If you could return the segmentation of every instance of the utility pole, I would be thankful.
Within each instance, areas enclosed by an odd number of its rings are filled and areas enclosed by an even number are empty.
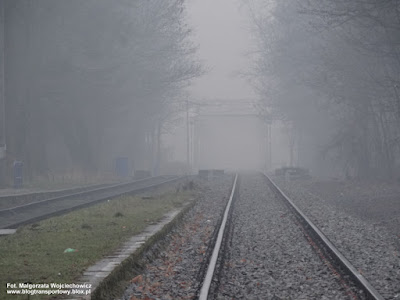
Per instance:
[[[189,101],[187,98],[186,103],[186,118],[187,136],[187,163],[188,173],[192,172],[191,171],[190,162],[190,130],[189,113]]]
[[[193,121],[193,144],[192,142],[193,148],[192,152],[193,154],[193,159],[192,157],[193,166],[194,170],[198,169],[198,142],[199,144],[198,137],[198,121],[196,117],[195,117]]]
[[[265,169],[268,170],[272,169],[272,133],[271,135],[272,127],[272,121],[269,117],[265,116],[263,120],[265,125]]]
[[[266,143],[265,148],[266,146],[266,151],[265,156],[266,154],[265,161],[265,169],[268,170],[272,169],[272,148],[271,131],[271,127],[272,125],[270,121],[266,121],[266,130],[265,135],[266,139]]]
[[[5,60],[5,13],[4,0],[0,0],[0,186],[4,186],[6,183],[6,169],[7,165],[6,160],[6,129],[5,125],[6,123],[5,116],[6,118],[5,109],[5,74],[4,70]]]

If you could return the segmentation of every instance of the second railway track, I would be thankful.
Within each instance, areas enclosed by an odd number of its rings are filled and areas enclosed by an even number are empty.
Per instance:
[[[234,185],[231,197],[233,207],[228,207],[224,214],[219,236],[216,240],[216,247],[199,295],[199,300],[212,299],[370,299],[384,299],[334,246],[281,191],[266,175],[244,175],[239,191],[239,184]]]
[[[72,190],[71,193],[67,193],[60,196],[52,197],[22,205],[7,208],[0,210],[0,228],[16,228],[23,225],[31,223],[54,216],[63,214],[68,212],[95,204],[121,195],[140,192],[168,183],[171,183],[182,178],[177,176],[159,176],[126,183],[107,186],[96,187],[92,189],[81,191]]]

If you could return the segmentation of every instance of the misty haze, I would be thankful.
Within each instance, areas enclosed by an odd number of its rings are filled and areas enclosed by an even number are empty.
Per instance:
[[[400,293],[400,0],[36,0],[0,0],[0,257],[0,299],[64,299],[75,289],[79,299],[311,299],[398,299]],[[59,287],[55,293],[47,283],[77,284]]]

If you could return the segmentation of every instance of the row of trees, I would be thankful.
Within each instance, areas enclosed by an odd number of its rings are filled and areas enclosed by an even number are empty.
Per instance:
[[[249,0],[248,4],[258,42],[258,53],[254,68],[253,82],[262,99],[260,106],[277,118],[281,119],[289,124],[297,139],[301,163],[332,170],[336,166],[340,166],[341,171],[347,175],[366,178],[370,177],[391,178],[400,172],[400,6],[397,0],[317,0],[297,1],[287,0],[272,2]]]
[[[40,176],[49,172],[65,172],[77,167],[81,172],[96,172],[109,166],[116,156],[128,156],[137,168],[150,169],[152,156],[147,154],[157,151],[161,133],[176,119],[183,102],[185,88],[193,78],[202,74],[202,68],[195,58],[196,48],[191,41],[191,31],[185,20],[185,6],[183,0],[116,1],[100,0],[71,1],[37,0],[4,0],[5,30],[5,85],[7,160],[9,167],[13,160],[22,160],[28,177]]]

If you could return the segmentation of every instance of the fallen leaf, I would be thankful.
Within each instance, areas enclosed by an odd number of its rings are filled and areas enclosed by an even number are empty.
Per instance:
[[[143,279],[142,275],[139,275],[135,277],[130,281],[133,283],[141,283]]]

